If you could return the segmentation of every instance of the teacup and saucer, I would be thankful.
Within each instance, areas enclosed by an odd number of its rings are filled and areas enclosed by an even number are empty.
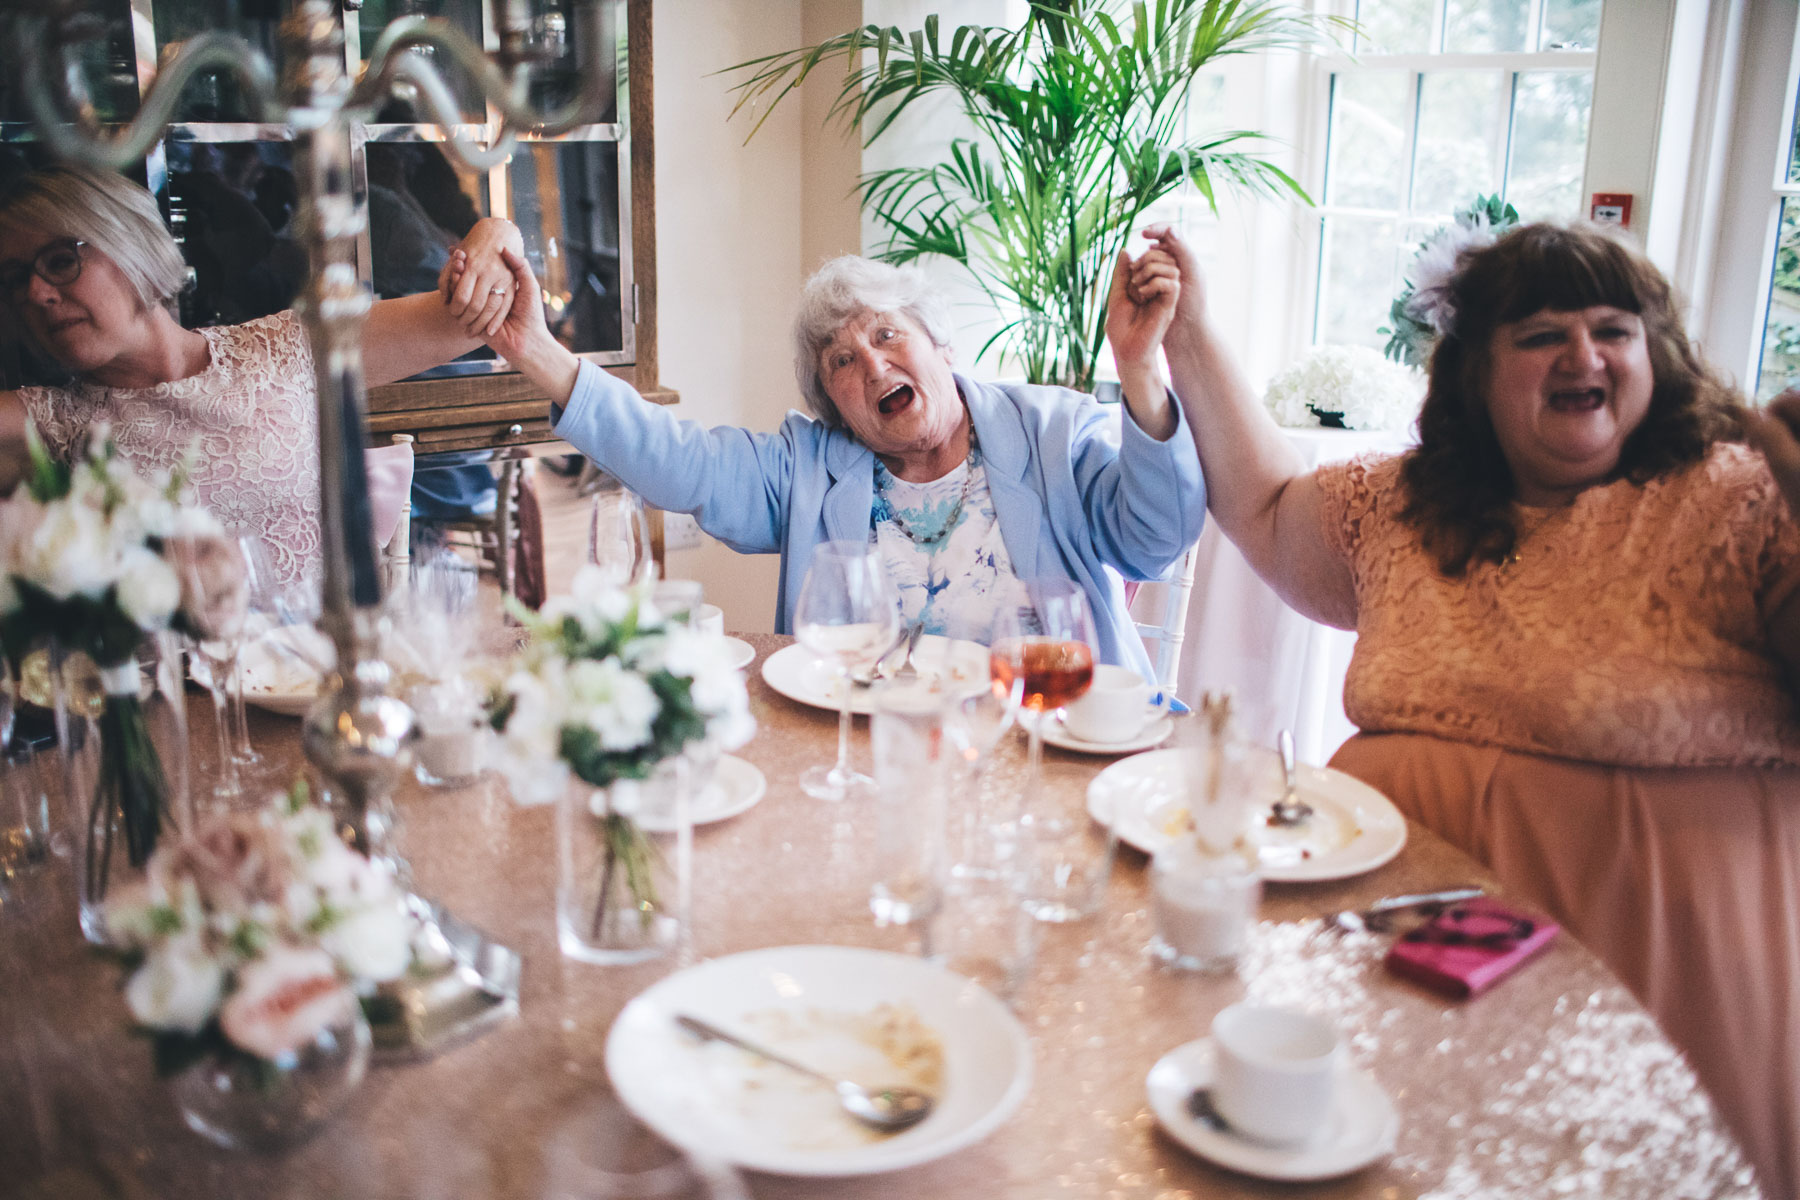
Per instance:
[[[1393,1152],[1399,1121],[1391,1100],[1372,1077],[1348,1064],[1336,1031],[1322,1018],[1288,1009],[1245,1003],[1230,1006],[1215,1017],[1211,1036],[1178,1047],[1158,1060],[1145,1081],[1151,1107],[1165,1131],[1188,1149],[1218,1166],[1261,1178],[1289,1181],[1329,1179],[1359,1170]]]
[[[1085,753],[1120,754],[1152,748],[1167,739],[1173,728],[1168,707],[1143,678],[1130,668],[1105,663],[1094,668],[1092,683],[1086,692],[1044,723],[1043,740],[1061,748]]]

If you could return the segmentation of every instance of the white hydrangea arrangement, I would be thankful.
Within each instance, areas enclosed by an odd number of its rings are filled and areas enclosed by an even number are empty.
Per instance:
[[[144,880],[116,891],[107,904],[107,928],[112,947],[132,970],[124,994],[135,1022],[156,1037],[159,1069],[170,1072],[208,1052],[240,1052],[277,1063],[301,1050],[323,1029],[353,1018],[361,995],[405,972],[412,961],[411,925],[401,892],[389,870],[363,857],[340,839],[329,812],[308,802],[305,784],[297,784],[282,803],[251,813],[215,814],[196,823],[190,834],[155,851]]]
[[[1317,347],[1273,377],[1264,395],[1265,404],[1280,425],[1299,428],[1323,426],[1322,415],[1333,415],[1345,429],[1371,431],[1403,430],[1416,418],[1425,390],[1424,376],[1416,370],[1388,360],[1369,347],[1332,345]]]
[[[598,567],[589,565],[577,573],[569,596],[553,598],[536,614],[515,605],[514,612],[531,636],[515,668],[489,706],[499,736],[498,766],[519,803],[538,804],[555,801],[576,778],[594,787],[586,812],[599,823],[604,845],[593,928],[600,930],[628,903],[648,923],[659,906],[650,864],[658,850],[641,834],[619,783],[647,779],[660,763],[693,749],[730,750],[748,741],[754,730],[744,681],[723,635],[693,628],[682,613],[659,612],[645,587],[620,588]],[[622,884],[630,899],[616,893]]]
[[[570,595],[548,599],[539,612],[513,608],[530,637],[514,668],[489,706],[499,737],[498,766],[521,804],[543,804],[559,797],[574,777],[601,788],[623,779],[644,780],[658,763],[702,742],[725,751],[746,743],[755,731],[743,678],[724,635],[693,629],[677,613],[660,613],[644,589],[617,587],[599,567],[589,565],[576,573]]]

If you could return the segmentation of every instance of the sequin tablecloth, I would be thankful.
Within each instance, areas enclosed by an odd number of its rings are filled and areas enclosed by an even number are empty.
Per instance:
[[[1104,915],[1094,923],[1046,929],[1036,969],[1014,1004],[1035,1045],[1037,1080],[1021,1111],[986,1141],[932,1164],[854,1181],[749,1178],[756,1198],[1189,1200],[1196,1197],[1691,1198],[1757,1196],[1745,1161],[1687,1067],[1632,998],[1584,948],[1565,935],[1527,968],[1472,1003],[1448,1002],[1387,975],[1376,936],[1329,933],[1317,916],[1386,895],[1485,878],[1473,862],[1416,826],[1398,860],[1364,877],[1330,884],[1272,886],[1237,977],[1201,978],[1170,973],[1150,962],[1145,860],[1123,851]],[[536,1198],[556,1194],[546,1165],[577,1123],[609,1102],[601,1055],[609,1024],[628,999],[672,967],[598,968],[565,962],[554,944],[551,812],[516,809],[495,779],[456,791],[404,791],[402,839],[421,890],[524,954],[523,1017],[430,1062],[377,1068],[345,1112],[309,1143],[274,1158],[219,1152],[187,1132],[151,1074],[147,1045],[128,1035],[115,971],[83,950],[54,870],[26,883],[0,911],[0,1194],[55,1197]],[[1351,1056],[1392,1095],[1402,1121],[1393,1157],[1347,1179],[1308,1185],[1263,1183],[1208,1166],[1159,1133],[1145,1100],[1144,1075],[1162,1053],[1202,1035],[1216,1010],[1244,996],[1327,1012],[1347,1035]],[[854,806],[812,801],[794,783],[801,768],[831,757],[836,719],[773,694],[752,669],[752,699],[761,732],[740,754],[762,770],[770,791],[755,809],[696,833],[696,953],[707,957],[768,945],[826,942],[914,950],[906,928],[875,929],[867,905],[873,822]],[[1105,761],[1046,749],[1046,784],[1076,798]],[[255,729],[276,756],[298,763],[298,722],[264,716]],[[1023,772],[1022,742],[1002,747],[990,786],[1016,786]],[[786,640],[753,636],[760,659]],[[196,746],[211,733],[196,704]]]

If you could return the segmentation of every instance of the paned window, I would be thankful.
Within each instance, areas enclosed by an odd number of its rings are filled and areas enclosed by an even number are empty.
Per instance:
[[[1800,104],[1787,134],[1784,168],[1771,196],[1780,209],[1779,230],[1768,291],[1762,346],[1756,378],[1756,397],[1765,401],[1800,381]]]
[[[1352,58],[1323,59],[1319,65],[1327,111],[1322,184],[1315,193],[1320,248],[1311,338],[1315,343],[1383,345],[1388,308],[1418,242],[1481,194],[1502,194],[1529,220],[1579,215],[1601,0],[1361,0],[1354,14],[1360,26]]]

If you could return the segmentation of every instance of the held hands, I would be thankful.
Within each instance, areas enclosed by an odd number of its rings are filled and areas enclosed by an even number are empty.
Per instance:
[[[535,276],[520,252],[508,247],[500,247],[495,258],[504,274],[504,282],[489,285],[486,295],[494,300],[504,300],[504,306],[492,314],[484,304],[481,310],[487,317],[472,332],[498,354],[511,361],[518,358],[534,334],[548,332]],[[445,287],[453,294],[462,294],[472,271],[460,257],[462,250],[453,253],[445,269]],[[476,299],[483,293],[475,292]]]
[[[1155,356],[1174,315],[1184,280],[1174,258],[1164,248],[1152,247],[1134,261],[1122,249],[1116,261],[1108,304],[1106,331],[1121,375],[1134,368],[1155,370]]]
[[[1786,501],[1791,517],[1800,518],[1800,388],[1792,388],[1779,395],[1763,410],[1751,409],[1746,411],[1746,425],[1750,443],[1764,455]]]
[[[1206,323],[1205,289],[1198,259],[1187,242],[1178,235],[1170,225],[1158,224],[1146,228],[1142,235],[1174,263],[1180,280],[1180,288],[1167,332],[1170,342],[1202,334]]]
[[[459,322],[468,336],[484,340],[498,334],[518,294],[517,280],[502,256],[509,252],[518,257],[523,255],[523,240],[516,226],[501,218],[485,218],[477,222],[456,249],[452,251],[439,277],[438,289],[452,318]]]

